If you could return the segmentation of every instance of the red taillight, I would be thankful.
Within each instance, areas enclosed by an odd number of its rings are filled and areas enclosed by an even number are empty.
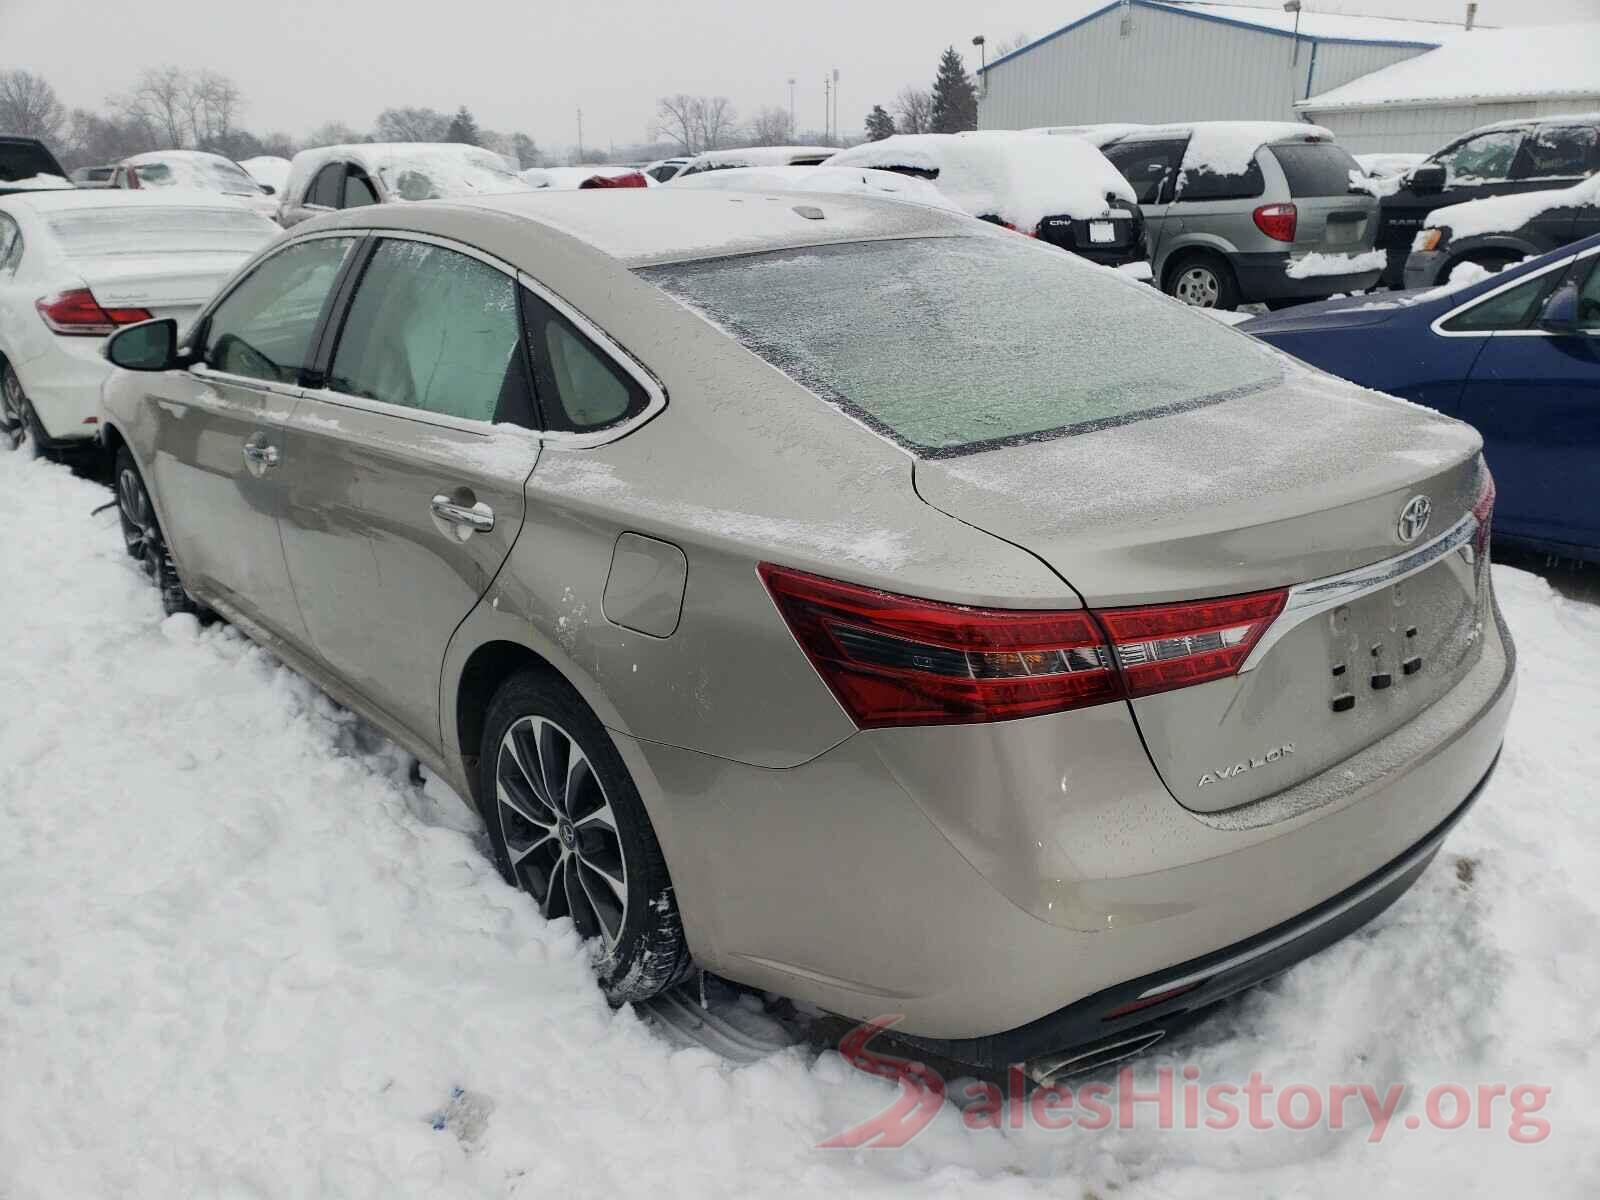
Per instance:
[[[1097,614],[1109,632],[1128,696],[1135,697],[1215,680],[1234,674],[1285,604],[1287,592],[1280,590],[1227,598],[1134,608],[1098,610]]]
[[[1479,490],[1472,509],[1477,525],[1474,535],[1474,546],[1476,554],[1483,556],[1488,554],[1490,546],[1492,518],[1496,497],[1496,486],[1492,475],[1485,464],[1481,469]]]
[[[1297,209],[1293,203],[1279,203],[1257,207],[1252,214],[1255,225],[1268,237],[1283,242],[1294,242],[1297,225]]]
[[[1092,612],[979,608],[934,602],[880,591],[763,563],[759,572],[797,641],[848,714],[861,728],[994,721],[1057,712],[1208,681],[1234,673],[1285,602],[1283,591],[1212,601]],[[1113,656],[1106,632],[1118,646]]]
[[[862,728],[1003,720],[1104,702],[1121,695],[1099,628],[1086,611],[994,610],[931,602],[844,583],[764,563],[759,572],[796,639],[846,711]]]
[[[89,289],[74,289],[36,300],[36,308],[47,327],[57,334],[68,336],[105,336],[115,331],[118,326],[137,323],[151,319],[150,312],[139,308],[102,308]]]

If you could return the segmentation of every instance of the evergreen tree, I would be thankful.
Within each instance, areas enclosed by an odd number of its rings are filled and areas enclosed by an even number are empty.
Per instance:
[[[874,105],[867,117],[865,123],[865,130],[868,141],[882,140],[894,134],[896,130],[893,117],[880,105]]]
[[[960,54],[951,46],[942,54],[932,89],[932,129],[938,133],[954,133],[977,128],[977,98],[975,86],[967,72]]]
[[[479,132],[475,119],[465,106],[461,106],[449,124],[445,139],[450,142],[477,145],[479,141]]]

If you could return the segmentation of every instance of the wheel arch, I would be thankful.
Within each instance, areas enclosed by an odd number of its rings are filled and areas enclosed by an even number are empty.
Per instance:
[[[570,684],[570,680],[547,659],[523,643],[498,637],[479,643],[466,657],[455,677],[452,699],[445,712],[449,714],[471,801],[482,813],[482,799],[478,794],[477,763],[488,709],[495,695],[509,678],[527,671],[548,673]]]

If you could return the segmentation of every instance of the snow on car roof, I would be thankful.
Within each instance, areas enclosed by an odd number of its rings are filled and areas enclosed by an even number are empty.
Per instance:
[[[1046,216],[1063,215],[1081,219],[1106,213],[1108,194],[1133,203],[1135,195],[1125,177],[1093,146],[1080,138],[996,132],[978,137],[943,134],[899,135],[859,145],[836,155],[826,165],[937,172],[937,187],[966,212],[975,216],[995,216],[1021,230],[1033,231]]]
[[[150,191],[138,190],[70,187],[62,190],[29,191],[0,197],[0,203],[9,204],[21,203],[42,214],[72,210],[150,207],[185,207],[250,211],[235,198],[211,191],[178,187]]]
[[[659,188],[530,192],[455,200],[460,207],[486,210],[541,223],[580,240],[632,267],[831,243],[896,238],[987,234],[988,229],[947,211],[898,201],[851,195],[822,196],[801,192],[761,194],[663,185]]]
[[[1550,209],[1600,205],[1600,175],[1595,175],[1567,188],[1539,190],[1507,195],[1493,196],[1436,209],[1429,214],[1425,224],[1430,227],[1449,227],[1452,241],[1485,234],[1516,230]]]
[[[936,186],[927,180],[880,169],[864,167],[838,167],[824,164],[815,167],[790,166],[734,168],[701,173],[663,185],[667,187],[764,192],[800,192],[869,195],[921,204],[956,212],[964,211]]]
[[[237,165],[225,156],[210,152],[188,149],[170,149],[144,152],[120,160],[123,164],[136,166],[148,163],[172,161],[177,162],[221,162]]]
[[[723,150],[706,151],[689,160],[690,167],[705,164],[720,168],[790,165],[797,158],[823,158],[836,154],[836,148],[817,146],[763,146]]]
[[[1327,128],[1303,122],[1236,121],[1207,121],[1182,124],[1142,126],[1123,140],[1132,141],[1155,140],[1185,136],[1190,138],[1181,166],[1183,170],[1198,170],[1229,174],[1244,171],[1260,146],[1279,142],[1334,141],[1334,134]]]
[[[447,169],[457,164],[480,167],[517,179],[504,157],[484,148],[461,143],[434,143],[399,142],[341,144],[305,149],[295,155],[284,192],[285,202],[296,202],[302,196],[305,183],[330,161],[345,160],[356,162],[370,174],[384,175],[386,171],[402,170],[409,165],[421,165]]]
[[[1455,38],[1439,48],[1383,68],[1296,104],[1297,109],[1324,112],[1453,100],[1478,101],[1566,97],[1600,97],[1600,57],[1595,56],[1596,25],[1592,23],[1475,30]]]
[[[1142,131],[1147,125],[1136,123],[1099,123],[1082,125],[1038,127],[1022,131],[1028,133],[1079,137],[1098,147],[1103,147],[1110,142]]]

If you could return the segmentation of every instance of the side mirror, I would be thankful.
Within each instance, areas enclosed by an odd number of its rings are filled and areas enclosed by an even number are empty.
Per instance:
[[[1446,169],[1441,165],[1435,164],[1424,164],[1415,168],[1407,179],[1410,189],[1417,193],[1437,193],[1443,191],[1447,181]]]
[[[276,195],[276,189],[274,186],[267,184],[259,184],[260,187],[263,194],[270,196]]]
[[[170,370],[178,365],[177,344],[177,323],[174,318],[148,321],[126,327],[115,334],[104,344],[103,355],[115,366],[128,370],[152,372]]]
[[[1568,282],[1555,290],[1547,299],[1541,311],[1538,321],[1539,328],[1547,333],[1558,335],[1578,333],[1579,324],[1579,289],[1576,282]]]

